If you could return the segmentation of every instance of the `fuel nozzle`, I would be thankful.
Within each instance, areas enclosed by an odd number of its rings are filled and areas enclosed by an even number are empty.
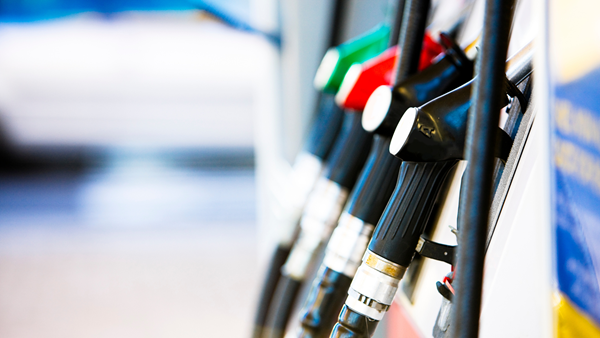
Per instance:
[[[422,71],[408,78],[395,86],[381,86],[376,89],[367,101],[363,115],[363,127],[368,131],[391,135],[394,131],[403,114],[408,108],[419,106],[456,88],[473,78],[473,63],[451,39],[441,34],[444,47],[444,54],[438,61]]]
[[[390,28],[386,25],[379,25],[366,33],[342,44],[328,49],[319,66],[314,81],[315,88],[327,93],[335,93],[337,92],[346,73],[351,66],[355,63],[360,63],[376,56],[386,49],[389,40]]]
[[[341,213],[349,192],[353,187],[367,158],[372,141],[372,135],[363,130],[361,123],[361,114],[351,113],[345,113],[344,124],[331,154],[323,175],[319,180],[310,195],[300,221],[300,233],[285,263],[281,269],[281,277],[277,284],[267,318],[266,337],[277,338],[283,337],[297,295],[316,256],[328,239]]]
[[[470,107],[470,96],[473,80],[449,93],[438,98],[418,108],[410,108],[405,111],[395,129],[390,146],[390,152],[403,160],[395,189],[377,225],[362,262],[351,284],[343,310],[364,316],[364,320],[377,321],[382,319],[392,302],[401,279],[413,259],[418,242],[425,229],[433,209],[434,203],[447,176],[463,156],[466,132],[467,114]],[[352,325],[341,315],[330,337],[350,337],[346,334]],[[509,150],[512,140],[499,127],[495,132]],[[498,156],[506,158],[508,151],[497,151]]]

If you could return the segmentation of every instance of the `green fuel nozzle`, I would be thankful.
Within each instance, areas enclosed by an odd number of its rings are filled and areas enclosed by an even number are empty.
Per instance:
[[[355,63],[361,63],[380,54],[388,47],[390,31],[389,25],[379,25],[365,33],[338,46],[330,48],[325,54],[317,71],[314,81],[314,86],[319,90],[330,93],[336,93],[338,90],[348,69]]]

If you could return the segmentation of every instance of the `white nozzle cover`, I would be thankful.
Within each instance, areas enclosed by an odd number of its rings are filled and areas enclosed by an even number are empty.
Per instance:
[[[326,53],[321,62],[317,70],[314,81],[314,85],[317,90],[322,90],[328,83],[330,78],[334,71],[340,56],[339,57],[339,52],[335,47],[329,49]]]
[[[392,87],[384,85],[377,88],[371,95],[366,103],[362,118],[362,125],[365,130],[371,133],[379,127],[387,115],[392,99]]]
[[[396,128],[392,137],[389,149],[390,153],[394,155],[398,154],[408,138],[415,122],[418,111],[418,108],[412,107],[406,110],[398,124]]]
[[[362,72],[362,64],[356,63],[350,67],[345,76],[335,97],[335,101],[339,106],[343,106],[348,96],[354,87],[359,77]]]

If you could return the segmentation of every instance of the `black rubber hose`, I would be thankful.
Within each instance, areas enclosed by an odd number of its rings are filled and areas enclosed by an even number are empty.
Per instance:
[[[281,268],[287,259],[291,248],[286,246],[278,245],[273,255],[267,271],[266,277],[263,286],[259,299],[258,309],[257,310],[254,323],[254,327],[252,335],[253,338],[259,338],[262,336],[268,313],[269,305],[273,298],[277,284],[281,276],[280,272]]]
[[[473,107],[469,115],[467,133],[466,158],[469,162],[463,181],[464,187],[461,191],[461,209],[458,224],[461,230],[459,232],[455,287],[456,293],[454,300],[454,314],[451,329],[452,337],[461,338],[473,338],[478,336],[483,279],[484,263],[488,223],[491,203],[494,166],[494,152],[496,140],[490,131],[497,128],[505,84],[505,69],[514,0],[487,0],[485,4],[484,25],[481,48],[477,65],[477,77],[472,95]]]
[[[329,39],[327,48],[335,46],[340,44],[344,41],[341,41],[342,31],[343,22],[346,16],[345,12],[348,6],[347,4],[348,0],[335,0],[333,5],[331,22]]]
[[[354,311],[346,305],[344,305],[339,315],[338,322],[331,333],[330,338],[370,338],[374,333],[379,321],[377,321],[362,315]]]
[[[399,41],[398,45],[401,51],[407,55],[398,58],[398,64],[396,68],[395,83],[399,83],[411,75],[415,74],[418,70],[419,65],[427,18],[429,12],[430,0],[406,0],[403,9],[403,17],[399,37]]]
[[[294,302],[300,289],[302,282],[298,281],[286,276],[280,276],[273,298],[274,302],[270,306],[271,309],[275,309],[278,315],[270,313],[267,319],[267,327],[264,328],[263,333],[263,337],[274,338],[280,338],[284,336],[287,323],[292,311]]]
[[[401,29],[405,3],[405,0],[397,0],[397,6],[395,9],[395,13],[392,25],[392,29],[390,34],[389,47],[395,46],[398,43]]]
[[[300,338],[310,338],[327,337],[336,321],[336,316],[344,304],[345,298],[352,279],[343,274],[322,266],[314,283],[304,306],[304,311],[301,317],[301,327],[297,337]]]
[[[314,117],[304,148],[304,150],[324,160],[326,159],[333,145],[341,127],[343,119],[343,110],[336,105],[334,99],[335,95],[319,92],[317,102],[317,113]],[[336,46],[343,42],[340,39],[342,35],[342,27],[347,6],[347,0],[335,0],[333,4],[327,49]]]

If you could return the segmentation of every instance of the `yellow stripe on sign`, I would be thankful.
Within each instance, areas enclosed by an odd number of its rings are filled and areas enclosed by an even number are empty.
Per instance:
[[[600,328],[580,310],[573,305],[567,298],[562,295],[559,295],[560,301],[556,307],[557,315],[557,324],[556,328],[557,338],[580,338],[584,337],[589,338],[600,338]]]
[[[571,82],[585,75],[592,70],[600,67],[600,20],[597,19],[600,12],[600,1],[596,0],[550,0],[549,16],[550,22],[550,53],[554,62],[554,66],[557,71],[557,79],[559,83],[566,83]]]

